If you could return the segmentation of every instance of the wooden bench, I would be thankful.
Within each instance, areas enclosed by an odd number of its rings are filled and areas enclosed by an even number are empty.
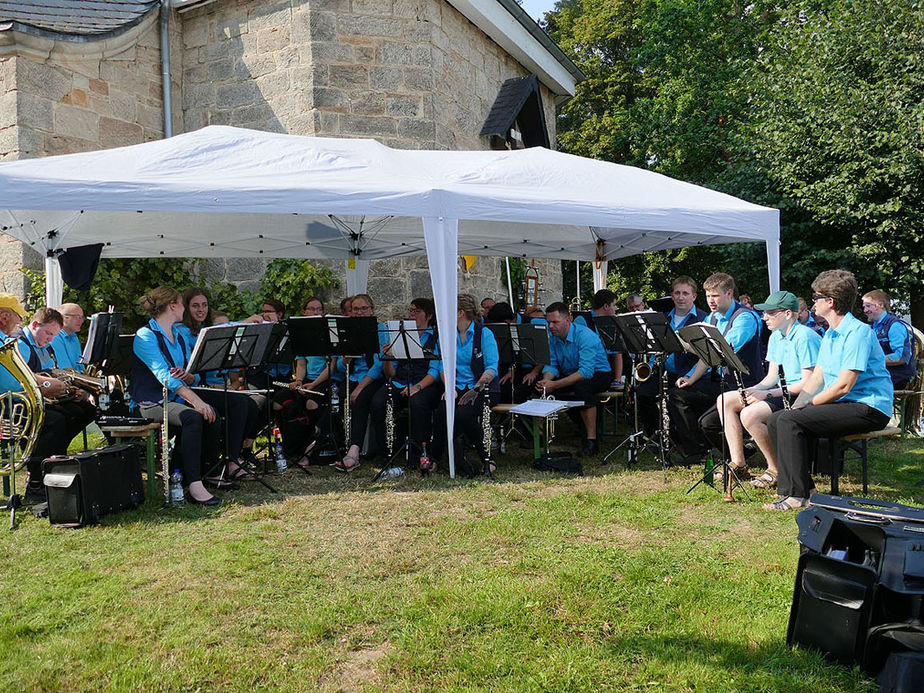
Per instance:
[[[902,431],[897,427],[887,427],[879,430],[863,433],[851,434],[835,438],[828,439],[829,458],[831,462],[831,495],[839,495],[839,477],[844,463],[847,450],[852,450],[859,455],[862,467],[862,486],[864,496],[868,491],[868,440],[891,436],[900,435]]]
[[[127,442],[138,442],[143,440],[145,447],[146,456],[148,491],[148,498],[153,498],[159,496],[156,481],[156,447],[161,426],[158,422],[151,422],[146,424],[128,425],[100,425],[100,430],[116,444]]]

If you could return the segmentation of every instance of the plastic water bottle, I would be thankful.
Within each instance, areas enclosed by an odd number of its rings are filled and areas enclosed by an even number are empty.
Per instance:
[[[506,454],[507,450],[507,443],[505,433],[505,429],[503,425],[500,425],[499,430],[499,441],[498,446],[500,454]]]
[[[391,479],[400,477],[404,475],[404,471],[402,467],[396,466],[387,469],[382,473],[381,478],[384,479]]]
[[[172,505],[183,505],[185,502],[185,497],[183,489],[182,475],[179,469],[175,469],[170,477],[170,496]]]
[[[336,384],[332,384],[331,389],[331,398],[330,402],[331,406],[331,413],[338,413],[340,408],[339,392]]]
[[[278,474],[284,474],[288,468],[286,459],[283,450],[281,442],[277,440],[275,444],[275,451],[277,468]]]
[[[429,458],[426,447],[426,443],[422,443],[421,455],[419,460],[420,468],[428,471],[429,463]]]
[[[98,404],[100,409],[104,411],[108,410],[110,406],[110,397],[108,392],[104,391],[99,394],[98,399]]]

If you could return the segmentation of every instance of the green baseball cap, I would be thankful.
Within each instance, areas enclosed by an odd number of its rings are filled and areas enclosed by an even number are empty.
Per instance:
[[[776,309],[789,310],[797,314],[799,310],[798,298],[793,293],[786,291],[778,291],[770,294],[764,302],[753,306],[757,309],[762,310],[772,310]]]

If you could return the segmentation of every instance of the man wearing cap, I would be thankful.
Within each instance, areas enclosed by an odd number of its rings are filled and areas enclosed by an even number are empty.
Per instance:
[[[0,293],[0,342],[6,342],[19,328],[25,315],[25,311],[17,297],[7,293]]]
[[[59,310],[63,319],[63,327],[51,344],[54,351],[58,368],[72,368],[80,372],[85,372],[85,365],[78,361],[83,353],[78,334],[85,319],[83,309],[76,303],[64,303]]]
[[[769,295],[764,303],[757,304],[754,308],[763,311],[762,319],[771,332],[767,351],[768,373],[761,381],[746,389],[744,401],[737,391],[727,392],[717,398],[715,410],[702,418],[703,432],[714,447],[721,450],[723,429],[731,466],[740,479],[747,474],[742,427],[748,431],[763,454],[767,463],[767,472],[750,482],[757,488],[769,488],[776,485],[778,469],[774,447],[769,435],[766,424],[772,413],[785,409],[784,396],[789,403],[801,391],[803,383],[810,377],[817,362],[821,337],[807,326],[798,322],[799,302],[795,295],[787,291],[778,291]],[[718,412],[724,412],[721,419]]]

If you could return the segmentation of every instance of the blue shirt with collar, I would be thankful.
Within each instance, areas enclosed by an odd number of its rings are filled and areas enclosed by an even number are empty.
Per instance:
[[[24,328],[20,337],[18,347],[24,359],[28,362],[31,356],[30,349],[34,350],[41,362],[41,366],[39,370],[43,371],[56,368],[56,359],[53,353],[53,347],[46,346],[40,349],[36,344],[30,329]]]
[[[595,373],[611,371],[607,355],[597,334],[588,328],[572,323],[565,339],[550,334],[550,358],[551,364],[543,368],[543,373],[550,373],[556,378],[565,377],[579,371],[585,380],[591,379]]]
[[[0,392],[19,392],[23,390],[22,384],[5,368],[0,365]],[[0,344],[4,344],[11,339],[11,338],[0,330]]]
[[[473,321],[468,327],[465,334],[465,343],[463,344],[457,329],[456,332],[456,379],[455,388],[461,389],[474,387],[477,380],[473,372],[471,363],[473,356],[475,326]],[[498,370],[499,354],[496,340],[492,332],[486,328],[481,331],[481,349],[485,372],[489,371],[496,377]],[[442,375],[444,368],[441,360],[436,367],[436,372]]]
[[[697,363],[697,358],[691,354],[684,353],[682,354],[670,354],[666,360],[665,365],[668,372],[676,376],[686,375],[687,376],[691,375]],[[676,307],[668,313],[668,321],[672,328],[675,332],[683,327],[701,322],[708,317],[706,313],[694,305],[686,315],[678,319],[676,315]],[[685,373],[679,373],[678,362],[678,356],[682,366],[688,366]]]
[[[72,368],[80,372],[85,372],[85,365],[79,362],[83,350],[77,333],[68,334],[63,328],[52,341],[52,345],[59,368]]]
[[[199,379],[207,385],[224,385],[224,375],[226,371],[221,370],[217,371],[212,371],[199,375]],[[183,323],[177,323],[179,332],[183,333],[190,350],[190,356],[195,345],[198,340],[199,333],[193,335],[190,328]]]
[[[726,340],[732,347],[737,352],[756,335],[759,335],[760,320],[755,312],[747,311],[737,318],[724,336]],[[715,320],[714,324],[721,333],[726,329],[738,304],[734,302],[723,314],[716,311],[710,314],[710,319]]]
[[[782,364],[788,386],[802,380],[802,369],[814,368],[817,363],[819,350],[822,338],[811,328],[796,321],[785,336],[780,329],[771,331],[767,353],[767,360],[772,363]]]
[[[193,346],[186,336],[189,330],[181,323],[172,324],[172,343],[156,320],[151,318],[147,326],[138,329],[133,344],[133,352],[148,368],[158,382],[163,383],[166,379],[170,402],[182,399],[176,394],[176,390],[188,384],[183,381],[170,375],[170,365],[162,353],[154,332],[162,333],[168,351],[177,367],[184,368],[191,353]],[[180,342],[181,335],[186,342],[187,350],[185,354]],[[199,384],[199,376],[195,376],[194,384]]]
[[[824,376],[824,389],[829,387],[837,380],[842,370],[853,370],[858,372],[858,377],[850,391],[837,401],[860,402],[891,416],[893,399],[893,386],[885,364],[885,356],[872,328],[847,312],[837,328],[829,327],[822,339],[818,355],[818,367],[822,368]]]

